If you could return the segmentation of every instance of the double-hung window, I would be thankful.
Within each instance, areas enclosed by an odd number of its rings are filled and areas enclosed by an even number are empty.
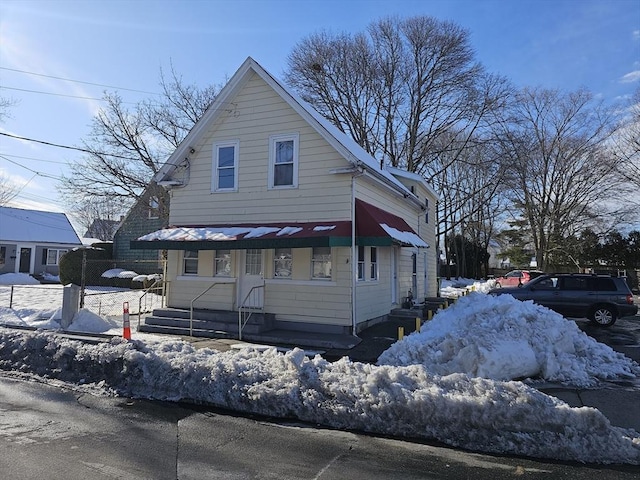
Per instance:
[[[215,270],[215,276],[222,276],[227,277],[231,276],[231,251],[227,249],[225,250],[215,250],[215,264],[214,266]]]
[[[377,248],[375,247],[371,247],[370,250],[370,271],[369,280],[377,280],[378,278],[378,273],[377,252]]]
[[[290,279],[292,274],[292,253],[291,248],[276,248],[274,254],[274,277],[280,279]]]
[[[46,249],[46,265],[58,265],[60,260],[61,256],[68,252],[66,251],[68,250],[56,249]]]
[[[365,246],[358,246],[357,277],[358,280],[361,281],[365,279]]]
[[[298,152],[299,134],[287,134],[285,135],[275,135],[270,137],[269,174],[269,188],[296,188],[298,184]]]
[[[212,191],[236,191],[238,188],[238,161],[239,141],[232,141],[230,142],[215,143],[213,154],[212,183]]]
[[[331,279],[331,251],[330,247],[313,247],[312,256],[312,279]]]
[[[184,251],[183,260],[183,274],[188,275],[197,275],[198,271],[198,251]]]

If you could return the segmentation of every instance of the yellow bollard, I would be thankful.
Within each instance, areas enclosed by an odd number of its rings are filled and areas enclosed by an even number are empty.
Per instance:
[[[404,336],[404,328],[403,326],[399,326],[398,329],[398,340],[402,340]]]
[[[428,321],[432,319],[433,315],[433,311],[432,310],[428,310],[427,313],[427,319]]]
[[[420,317],[416,317],[415,320],[415,324],[416,328],[415,331],[418,332],[420,331],[421,323],[421,319]]]

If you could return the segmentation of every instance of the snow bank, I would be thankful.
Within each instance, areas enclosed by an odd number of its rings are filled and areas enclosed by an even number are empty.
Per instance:
[[[7,273],[0,275],[0,285],[38,285],[41,283],[31,276],[27,274],[23,273]]]
[[[378,365],[422,365],[429,373],[443,375],[458,373],[497,380],[535,378],[577,387],[594,387],[601,381],[635,378],[640,375],[640,366],[625,356],[587,336],[575,323],[548,309],[530,301],[522,302],[508,295],[496,296],[473,293],[459,299],[455,304],[439,312],[417,332],[394,344],[378,358]]]
[[[0,369],[28,373],[83,385],[79,388],[138,398],[198,402],[239,411],[275,417],[294,418],[339,429],[350,429],[396,436],[434,440],[470,450],[585,462],[640,464],[640,435],[632,430],[613,427],[598,410],[586,407],[573,408],[520,382],[500,382],[457,374],[442,376],[430,374],[422,364],[403,367],[379,366],[352,362],[346,358],[332,364],[318,356],[309,360],[299,348],[283,354],[272,348],[263,352],[251,349],[221,353],[210,349],[198,350],[183,341],[143,342],[114,339],[109,343],[90,345],[56,336],[48,332],[28,333],[0,330]]]

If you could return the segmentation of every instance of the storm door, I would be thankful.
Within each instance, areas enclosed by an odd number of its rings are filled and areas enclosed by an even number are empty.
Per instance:
[[[239,286],[238,291],[238,305],[254,308],[262,308],[264,301],[264,288],[256,288],[264,285],[264,279],[263,250],[259,249],[246,249],[244,255],[241,255],[242,263],[240,270]]]

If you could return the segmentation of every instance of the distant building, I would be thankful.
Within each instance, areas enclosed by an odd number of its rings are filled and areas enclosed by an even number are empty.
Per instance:
[[[120,223],[124,219],[124,215],[118,220],[94,219],[93,221],[83,236],[83,237],[97,239],[104,241],[112,241],[115,233]]]
[[[73,248],[80,247],[82,243],[65,214],[8,207],[0,207],[0,274],[9,273],[24,273],[38,275],[46,274],[59,275],[59,261],[62,255]]]

